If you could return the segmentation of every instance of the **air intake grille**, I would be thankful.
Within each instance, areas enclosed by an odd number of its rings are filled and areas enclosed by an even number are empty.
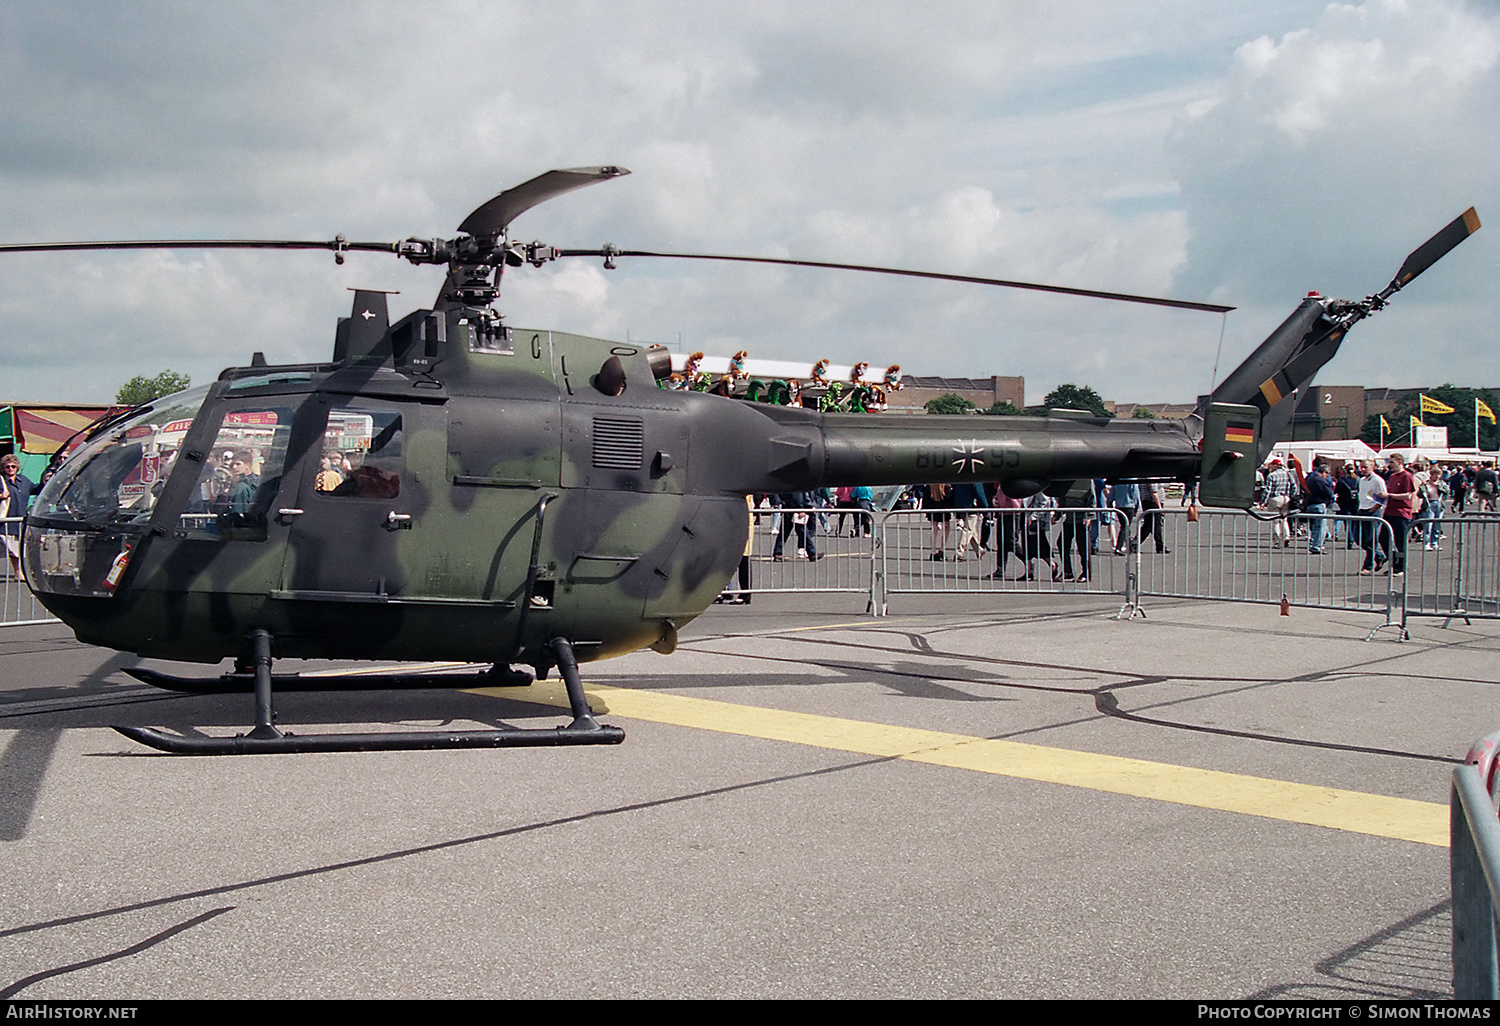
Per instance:
[[[631,418],[596,417],[593,421],[593,441],[592,460],[594,468],[636,470],[642,467],[644,450],[643,435],[643,420]]]

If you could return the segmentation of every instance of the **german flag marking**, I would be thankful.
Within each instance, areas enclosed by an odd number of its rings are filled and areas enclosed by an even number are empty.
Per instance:
[[[1255,440],[1253,426],[1233,423],[1226,425],[1225,436],[1225,441],[1244,444],[1253,444]]]
[[[1283,397],[1282,393],[1276,385],[1274,379],[1269,379],[1260,387],[1260,391],[1272,407],[1281,401]]]

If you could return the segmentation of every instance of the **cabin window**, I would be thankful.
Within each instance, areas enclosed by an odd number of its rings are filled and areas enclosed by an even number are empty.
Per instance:
[[[178,536],[191,539],[260,541],[267,537],[268,512],[279,490],[293,415],[291,409],[278,407],[248,407],[226,411],[179,520]]]
[[[397,413],[347,407],[337,407],[330,410],[324,437],[324,447],[315,481],[315,490],[321,494],[338,498],[366,498],[389,499],[399,496],[404,465],[404,437],[402,416]]]

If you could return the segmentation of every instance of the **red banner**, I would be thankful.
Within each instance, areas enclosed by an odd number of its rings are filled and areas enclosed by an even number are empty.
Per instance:
[[[275,426],[280,423],[278,411],[246,411],[248,412],[230,413],[225,418],[224,423],[235,425],[254,425]]]

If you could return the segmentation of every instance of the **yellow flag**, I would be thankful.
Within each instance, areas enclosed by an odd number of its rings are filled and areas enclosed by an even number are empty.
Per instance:
[[[1492,424],[1496,424],[1496,416],[1489,406],[1481,400],[1476,397],[1475,401],[1476,405],[1476,420],[1480,417],[1484,417],[1490,420]]]
[[[1385,431],[1392,431],[1391,427],[1389,423],[1383,415],[1380,415],[1380,419],[1379,421],[1381,428]]]
[[[1420,405],[1420,413],[1425,414],[1449,414],[1454,412],[1454,408],[1436,399],[1419,393]]]
[[[1414,430],[1419,427],[1425,427],[1425,424],[1416,416],[1414,415],[1410,417],[1409,429]]]

